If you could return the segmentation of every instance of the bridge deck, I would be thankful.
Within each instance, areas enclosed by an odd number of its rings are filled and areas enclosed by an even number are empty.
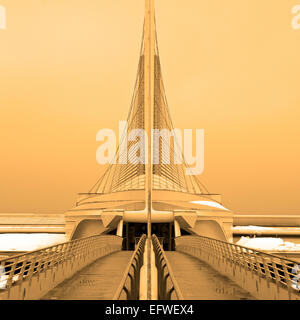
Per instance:
[[[165,252],[175,276],[184,298],[188,300],[242,300],[240,299],[250,300],[255,299],[246,291],[241,288],[229,279],[221,275],[204,262],[187,254],[179,252],[169,251],[170,252]]]
[[[107,300],[112,299],[121,281],[126,267],[133,253],[132,251],[120,251],[101,258],[96,261],[79,272],[71,278],[66,280],[59,285],[42,298],[44,300],[52,299],[65,300]]]

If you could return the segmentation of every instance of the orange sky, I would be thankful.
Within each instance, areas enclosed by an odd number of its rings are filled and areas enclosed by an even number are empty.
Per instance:
[[[300,114],[300,30],[291,29],[292,9],[300,0],[261,1],[257,0],[188,0],[156,0],[156,14],[161,60],[167,95],[174,125],[178,128],[205,128],[205,171],[200,177],[210,192],[223,194],[224,205],[238,213],[277,213],[300,214],[300,128],[299,124]],[[117,129],[119,120],[126,119],[136,74],[143,22],[144,4],[142,0],[50,0],[0,0],[0,5],[5,5],[7,10],[7,31],[0,30],[0,109],[1,157],[0,212],[62,212],[75,205],[76,193],[88,191],[102,171],[102,167],[96,163],[96,133],[102,128]]]

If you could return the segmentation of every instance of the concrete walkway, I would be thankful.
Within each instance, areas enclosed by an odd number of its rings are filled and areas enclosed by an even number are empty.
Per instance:
[[[167,258],[169,261],[175,277],[182,292],[184,299],[191,300],[250,300],[255,299],[248,292],[241,288],[228,278],[221,275],[204,262],[187,254],[174,251],[166,251]]]
[[[99,259],[79,272],[71,278],[66,280],[59,285],[42,298],[42,300],[108,300],[112,299],[121,281],[125,271],[125,269],[134,251],[121,251],[109,255]]]

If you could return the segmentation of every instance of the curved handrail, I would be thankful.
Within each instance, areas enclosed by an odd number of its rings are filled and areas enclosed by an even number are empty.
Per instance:
[[[163,249],[156,235],[152,235],[153,248],[155,253],[157,272],[158,270],[158,300],[172,300],[172,295],[174,292],[178,300],[184,300],[183,296],[176,280],[173,273],[172,269]]]
[[[202,251],[211,256],[213,256],[219,259],[225,259],[231,263],[237,265],[257,274],[261,277],[266,278],[271,281],[288,289],[292,289],[296,292],[300,293],[298,281],[300,274],[299,262],[276,255],[267,253],[262,251],[215,239],[203,236],[194,235],[192,236],[183,236],[176,238],[176,248],[185,252],[190,251],[192,255],[198,255]]]
[[[144,250],[146,239],[145,233],[140,239],[124,273],[122,280],[112,300],[121,300],[122,293],[125,293],[127,300],[138,300],[139,298],[140,273],[140,270],[143,264],[143,260]]]
[[[87,254],[94,255],[96,260],[98,253],[101,255],[117,250],[117,248],[121,247],[121,242],[120,237],[109,235],[97,235],[58,244],[52,246],[2,259],[0,261],[1,274],[0,275],[0,289],[8,289],[15,284],[25,280],[31,279],[35,275],[60,264],[68,260],[75,260],[87,255]]]
[[[188,235],[177,237],[176,239],[186,238],[189,237],[193,238],[193,237],[197,238],[201,239],[200,238],[204,239],[217,241],[224,244],[233,246],[238,247],[249,250],[254,252],[254,251],[260,254],[271,257],[279,259],[283,259],[290,262],[291,263],[295,264],[299,264],[300,263],[296,261],[291,259],[286,258],[282,258],[281,256],[275,254],[271,254],[261,250],[257,249],[253,249],[249,247],[244,247],[246,246],[239,245],[225,241],[208,237],[204,236],[196,235]]]

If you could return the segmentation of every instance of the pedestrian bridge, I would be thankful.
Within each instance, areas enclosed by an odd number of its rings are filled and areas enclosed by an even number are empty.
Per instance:
[[[123,238],[117,236],[107,235],[101,235],[71,241],[50,247],[0,260],[1,271],[0,284],[0,300],[28,300],[38,299],[73,300],[109,300],[113,299],[130,300],[146,299],[147,282],[142,270],[147,263],[146,246],[147,240],[145,234],[140,238],[134,251],[121,251]],[[300,277],[297,262],[230,243],[201,236],[182,236],[175,239],[176,246],[175,251],[165,251],[157,237],[153,234],[150,246],[153,258],[151,268],[156,270],[152,274],[152,300],[180,300],[184,299],[197,300],[226,300],[263,299],[270,300],[285,299],[300,300],[299,286],[298,281]]]
[[[128,117],[114,159],[89,192],[80,194],[75,207],[65,214],[65,233],[69,242],[0,260],[0,300],[52,299],[126,299],[130,300],[219,299],[299,299],[299,267],[296,261],[239,246],[232,243],[232,227],[233,213],[222,205],[220,196],[210,193],[198,179],[199,171],[192,170],[183,155],[179,137],[175,133],[164,88],[157,39],[154,8],[154,0],[146,0],[143,35],[136,80]],[[165,251],[159,240],[161,236],[168,240],[169,251]],[[145,133],[132,138],[132,134],[141,130]],[[62,231],[62,226],[56,220],[55,228]],[[10,227],[4,220],[3,231]],[[124,247],[135,251],[122,251]],[[138,237],[139,241],[128,241]],[[141,235],[147,231],[148,237]],[[30,230],[35,226],[27,225]]]

